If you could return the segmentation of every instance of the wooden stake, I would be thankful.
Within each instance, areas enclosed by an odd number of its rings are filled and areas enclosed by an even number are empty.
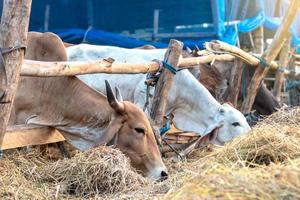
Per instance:
[[[277,69],[276,73],[274,89],[274,95],[277,100],[280,101],[281,92],[284,80],[284,70],[287,65],[288,65],[289,61],[289,55],[291,39],[291,34],[289,34],[281,50],[279,57],[279,64],[280,68]]]
[[[0,31],[0,47],[3,49],[14,47],[17,45],[26,45],[30,11],[31,7],[31,0],[3,0],[3,11],[1,20]],[[6,77],[6,86],[5,90],[4,95],[0,100],[0,150],[2,147],[3,138],[5,133],[13,103],[16,91],[18,84],[21,67],[22,62],[24,57],[24,49],[19,49],[3,55]]]
[[[262,55],[264,51],[264,47],[263,30],[263,26],[261,26],[259,27],[253,31],[254,45],[254,53],[261,55]]]
[[[174,76],[170,71],[164,68],[163,68],[158,81],[155,89],[155,93],[152,106],[150,117],[154,120],[154,122],[158,127],[162,127],[163,125],[163,118],[165,114],[169,92],[171,88]],[[172,39],[171,39],[169,43],[168,49],[165,55],[164,61],[168,63],[174,67],[177,68],[182,51],[183,47],[183,43],[179,41]]]
[[[262,56],[263,60],[264,58],[267,63],[270,63],[275,59],[279,52],[284,42],[286,37],[287,37],[289,28],[297,12],[300,5],[300,1],[298,0],[291,0],[288,8],[287,8],[281,24],[278,28],[275,35],[273,40],[270,46]],[[242,105],[241,112],[246,113],[250,112],[259,87],[269,70],[269,67],[265,67],[261,62],[255,71],[254,75],[251,80],[251,82],[247,89],[247,96]]]
[[[230,80],[229,81],[228,94],[226,98],[226,101],[230,102],[235,107],[237,107],[237,103],[238,99],[240,86],[241,82],[241,78],[243,69],[243,65],[244,63],[241,59],[237,58],[236,58],[234,62],[234,67],[232,68]]]

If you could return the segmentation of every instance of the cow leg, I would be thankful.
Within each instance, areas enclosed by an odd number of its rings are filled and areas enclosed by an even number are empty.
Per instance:
[[[57,142],[57,144],[59,148],[60,152],[64,158],[71,158],[69,151],[65,148],[64,142]]]

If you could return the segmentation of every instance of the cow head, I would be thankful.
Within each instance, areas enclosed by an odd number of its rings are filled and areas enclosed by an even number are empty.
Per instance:
[[[120,92],[118,88],[116,88],[116,96],[113,92],[108,82],[105,80],[107,95],[107,99],[110,105],[114,112],[105,137],[100,141],[109,141],[122,151],[126,155],[130,158],[132,166],[139,170],[146,176],[158,180],[168,178],[167,170],[162,160],[161,156],[156,140],[153,130],[148,119],[142,110],[136,106],[132,103],[127,101],[123,101]]]
[[[222,145],[227,142],[228,142],[241,135],[245,134],[251,129],[246,119],[243,114],[234,108],[230,105],[226,103],[222,105],[221,105],[220,109],[219,109],[215,119],[219,125],[214,143],[217,144]]]

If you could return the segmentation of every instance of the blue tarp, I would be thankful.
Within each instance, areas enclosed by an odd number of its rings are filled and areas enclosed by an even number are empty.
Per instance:
[[[149,42],[141,40],[138,40],[134,38],[125,36],[119,34],[107,32],[101,30],[97,30],[91,29],[93,30],[73,29],[70,29],[66,30],[62,30],[52,31],[61,37],[65,42],[74,43],[86,43],[91,44],[102,45],[117,46],[127,48],[133,48],[142,46],[147,44],[151,44],[157,48],[166,48],[168,44],[167,43],[159,42]],[[200,38],[202,39],[194,40],[185,40],[184,43],[185,47],[187,46],[193,49],[196,44],[200,49],[205,41],[209,41],[216,38]]]
[[[275,17],[267,16],[264,7],[265,2],[262,0],[220,0],[215,0],[218,17],[215,30],[215,37],[203,38],[198,38],[195,40],[184,40],[185,46],[194,47],[194,45],[201,47],[205,41],[209,41],[213,39],[219,39],[233,45],[236,44],[238,33],[243,33],[250,32],[261,26],[271,31],[275,32],[281,22],[279,16]],[[140,40],[114,33],[107,32],[100,30],[94,29],[87,31],[83,29],[70,29],[66,30],[61,30],[55,31],[65,42],[78,43],[84,42],[93,44],[110,45],[131,48],[141,46],[146,44],[150,44],[158,48],[165,48],[168,43],[161,42],[153,43]],[[290,29],[292,36],[292,47],[300,47],[300,38],[298,36],[294,25]],[[229,21],[234,21],[238,21],[233,25],[224,25]],[[300,48],[296,49],[300,54]],[[273,10],[279,9],[274,6]]]
[[[210,37],[200,37],[196,39],[186,38],[177,38],[184,41],[185,46],[193,47],[195,45],[201,47],[205,41],[209,41],[213,39],[219,39],[234,45],[236,44],[238,33],[243,33],[250,32],[262,25],[267,29],[275,32],[280,23],[280,19],[283,15],[287,6],[287,0],[177,0],[179,1],[167,0],[163,1],[159,0],[146,1],[132,0],[129,2],[121,0],[89,0],[85,1],[77,0],[63,0],[59,1],[45,0],[41,0],[32,2],[32,10],[30,22],[30,30],[44,32],[47,24],[48,30],[57,33],[64,41],[72,43],[79,43],[83,42],[101,45],[111,45],[130,48],[136,47],[147,44],[151,44],[158,48],[165,48],[169,40],[161,40],[155,43],[139,40],[119,34],[117,34],[123,31],[130,33],[137,30],[145,30],[152,27],[153,9],[161,9],[159,25],[159,32],[162,33],[175,31],[174,27],[179,24],[186,25],[193,24],[214,23],[214,27],[200,28],[196,32],[214,32]],[[290,30],[292,34],[292,47],[300,46],[300,23],[296,24],[295,21]],[[49,22],[45,23],[46,14],[47,7],[49,12]],[[236,22],[236,25],[228,25],[227,22]],[[68,15],[64,12],[67,10],[73,12]],[[2,1],[0,1],[0,13],[2,9]],[[297,20],[300,21],[300,13]],[[300,47],[296,50],[300,53]]]
[[[221,34],[220,39],[230,44],[235,45],[237,40],[238,33],[245,33],[250,32],[256,29],[261,26],[275,33],[281,22],[281,19],[285,11],[287,4],[286,0],[274,0],[270,1],[264,0],[228,0],[227,3],[231,6],[226,8],[229,10],[229,17],[224,15],[228,14],[222,10],[224,9],[219,9],[220,15],[219,21],[224,24],[227,21],[239,20],[236,25],[226,26],[225,30],[223,34]],[[296,48],[296,52],[300,53],[300,34],[299,36],[300,29],[300,25],[297,21],[297,19],[295,19],[293,24],[289,30],[291,32],[292,38],[291,45]],[[224,4],[223,2],[222,6],[229,6]],[[281,9],[281,13],[277,10]],[[269,8],[266,10],[265,6]],[[300,16],[299,12],[297,17]],[[218,0],[223,1],[225,0]]]

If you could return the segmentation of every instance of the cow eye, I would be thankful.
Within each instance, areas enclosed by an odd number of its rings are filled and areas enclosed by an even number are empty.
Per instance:
[[[235,122],[231,124],[236,127],[236,126],[240,126],[240,123],[239,122]]]
[[[145,129],[143,128],[135,128],[135,130],[136,132],[141,134],[145,134]]]

